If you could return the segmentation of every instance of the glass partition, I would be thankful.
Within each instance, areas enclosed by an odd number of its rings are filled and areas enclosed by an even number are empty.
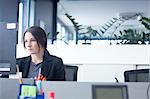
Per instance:
[[[102,45],[102,44],[106,45],[115,44],[149,44],[150,42],[150,10],[149,12],[150,1],[148,0],[95,0],[60,0],[58,3],[58,19],[57,23],[61,25],[59,25],[58,35],[62,35],[61,40],[63,42],[68,42],[65,44],[98,44]],[[65,34],[64,36],[64,32],[65,30]]]

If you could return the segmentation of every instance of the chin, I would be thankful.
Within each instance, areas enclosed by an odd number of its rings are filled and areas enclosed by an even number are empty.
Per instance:
[[[28,51],[29,54],[35,54],[35,52]]]

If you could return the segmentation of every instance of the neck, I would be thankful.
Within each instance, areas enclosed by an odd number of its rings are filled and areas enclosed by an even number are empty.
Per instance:
[[[36,64],[41,63],[43,60],[44,51],[39,52],[41,53],[36,54],[32,54],[31,56],[32,60],[30,60]]]

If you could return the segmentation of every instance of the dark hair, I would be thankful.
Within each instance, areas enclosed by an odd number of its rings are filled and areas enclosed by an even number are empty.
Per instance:
[[[29,32],[33,35],[37,42],[37,43],[39,47],[39,43],[45,50],[47,47],[47,37],[45,32],[41,27],[37,26],[33,26],[29,28],[24,32],[23,38],[24,48],[25,46],[25,39],[24,39],[26,32]]]

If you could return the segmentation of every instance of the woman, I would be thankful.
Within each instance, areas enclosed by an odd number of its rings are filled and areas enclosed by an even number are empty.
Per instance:
[[[19,67],[20,72],[22,72],[22,77],[25,78],[32,78],[39,77],[40,74],[40,79],[43,80],[58,81],[64,81],[65,79],[65,72],[63,63],[61,58],[55,57],[57,56],[50,55],[46,48],[47,48],[47,39],[45,31],[40,27],[36,26],[33,26],[26,30],[23,36],[24,46],[25,49],[29,52],[30,56],[17,59],[17,63]]]

